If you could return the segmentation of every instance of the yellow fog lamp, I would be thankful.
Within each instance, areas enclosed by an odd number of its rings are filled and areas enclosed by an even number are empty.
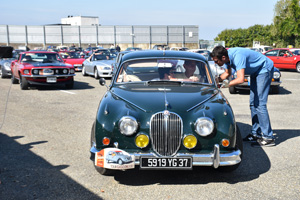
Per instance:
[[[136,146],[140,148],[144,148],[148,146],[147,145],[149,144],[149,137],[146,135],[144,134],[140,134],[136,136],[135,141]]]
[[[197,138],[193,135],[189,135],[185,136],[183,140],[183,144],[186,148],[190,149],[194,148],[197,144]]]

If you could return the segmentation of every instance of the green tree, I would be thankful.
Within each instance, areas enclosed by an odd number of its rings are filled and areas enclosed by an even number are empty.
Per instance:
[[[300,26],[300,11],[299,0],[280,0],[276,3],[275,8],[275,13],[273,21],[274,25],[271,30],[271,33],[275,40],[274,42],[277,44],[277,47],[285,47],[288,45],[299,46]]]

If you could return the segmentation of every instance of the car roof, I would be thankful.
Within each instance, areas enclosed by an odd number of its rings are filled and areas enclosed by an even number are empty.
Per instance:
[[[145,51],[139,51],[133,52],[126,54],[122,57],[122,61],[134,59],[139,59],[164,58],[181,58],[195,60],[201,60],[206,62],[206,61],[205,57],[200,54],[196,54],[191,52],[183,51],[173,51],[165,50],[167,51],[161,50],[163,51],[143,50]]]

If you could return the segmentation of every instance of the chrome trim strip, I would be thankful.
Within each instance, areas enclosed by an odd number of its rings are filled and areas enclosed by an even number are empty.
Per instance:
[[[21,75],[24,77],[38,78],[39,76],[39,78],[54,77],[65,77],[76,76],[76,74],[68,74],[64,75]]]
[[[206,99],[199,103],[187,110],[187,112],[188,112],[199,106],[212,98],[217,95],[220,91],[217,90],[217,93],[212,94],[212,96]]]
[[[113,92],[111,93],[116,96],[126,102],[136,107],[144,112],[146,112],[146,110],[129,101],[122,97],[118,95]]]

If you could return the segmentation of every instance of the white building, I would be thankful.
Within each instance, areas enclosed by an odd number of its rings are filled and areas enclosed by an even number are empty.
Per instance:
[[[69,16],[66,18],[61,18],[61,24],[70,24],[72,26],[76,26],[93,25],[99,25],[99,17],[87,16]]]

